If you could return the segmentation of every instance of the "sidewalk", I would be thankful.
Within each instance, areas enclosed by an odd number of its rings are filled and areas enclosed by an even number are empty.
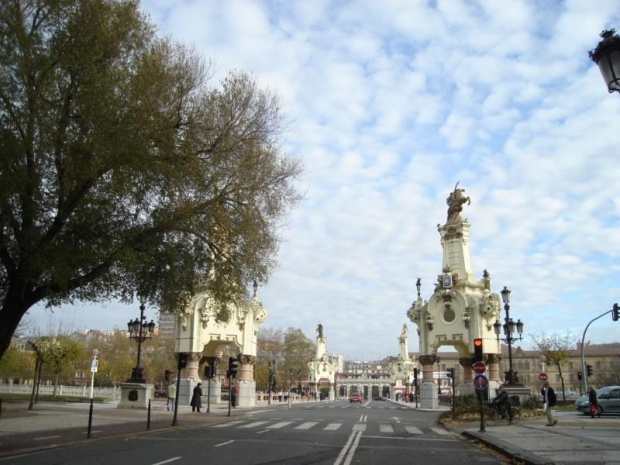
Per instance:
[[[147,433],[170,428],[175,412],[166,410],[165,401],[153,401],[151,405],[150,417],[147,409],[117,409],[117,403],[94,403],[90,439],[87,434],[88,430],[90,403],[72,403],[38,402],[32,410],[28,410],[29,403],[25,401],[5,402],[2,405],[0,420],[0,459],[22,453],[107,438]],[[177,425],[173,428],[186,428],[228,421],[228,404],[212,405],[208,414],[206,403],[199,413],[192,413],[190,406],[180,405],[177,414]],[[286,408],[289,404],[277,402],[270,404],[259,402],[257,408]],[[248,410],[241,408],[231,409],[231,416],[244,416]]]
[[[446,421],[440,423],[449,430],[496,451],[520,463],[527,465],[580,464],[597,465],[620,464],[620,416],[604,416],[597,420],[585,415],[577,415],[572,412],[556,412],[557,425],[553,427],[546,427],[546,416],[522,419],[515,425],[499,425],[491,427],[485,425],[485,432],[480,432],[480,421],[458,422]],[[414,404],[394,402],[398,405],[416,409]],[[449,410],[447,406],[434,411]]]

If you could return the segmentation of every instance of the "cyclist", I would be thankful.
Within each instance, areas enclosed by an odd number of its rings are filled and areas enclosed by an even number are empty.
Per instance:
[[[504,385],[503,384],[499,386],[498,394],[490,403],[492,407],[496,409],[500,418],[506,412],[508,416],[509,424],[512,424],[513,419],[512,415],[510,399]]]

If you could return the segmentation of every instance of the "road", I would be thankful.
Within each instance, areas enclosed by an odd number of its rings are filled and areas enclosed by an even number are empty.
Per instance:
[[[474,464],[498,464],[503,462],[491,454],[478,450],[456,435],[436,424],[438,413],[412,410],[390,402],[373,401],[361,404],[344,402],[304,404],[295,404],[290,408],[266,408],[253,410],[233,411],[232,417],[223,417],[221,422],[196,427],[173,429],[150,434],[103,440],[11,458],[9,463],[19,465],[63,464],[67,465],[122,464],[140,465],[189,464],[208,463],[213,465],[308,464],[326,465],[431,463],[435,465]]]

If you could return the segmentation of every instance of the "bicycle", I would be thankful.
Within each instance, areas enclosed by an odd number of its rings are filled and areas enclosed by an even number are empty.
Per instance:
[[[484,413],[484,420],[485,424],[489,426],[493,426],[500,422],[506,422],[506,424],[514,424],[518,423],[521,418],[521,411],[520,407],[516,406],[511,406],[512,422],[510,422],[509,417],[506,411],[506,407],[498,407],[494,405],[488,405]]]

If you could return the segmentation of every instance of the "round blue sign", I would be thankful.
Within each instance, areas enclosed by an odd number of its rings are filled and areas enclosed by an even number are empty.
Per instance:
[[[476,390],[482,391],[487,389],[488,385],[488,380],[485,375],[479,374],[474,377],[473,383]]]

